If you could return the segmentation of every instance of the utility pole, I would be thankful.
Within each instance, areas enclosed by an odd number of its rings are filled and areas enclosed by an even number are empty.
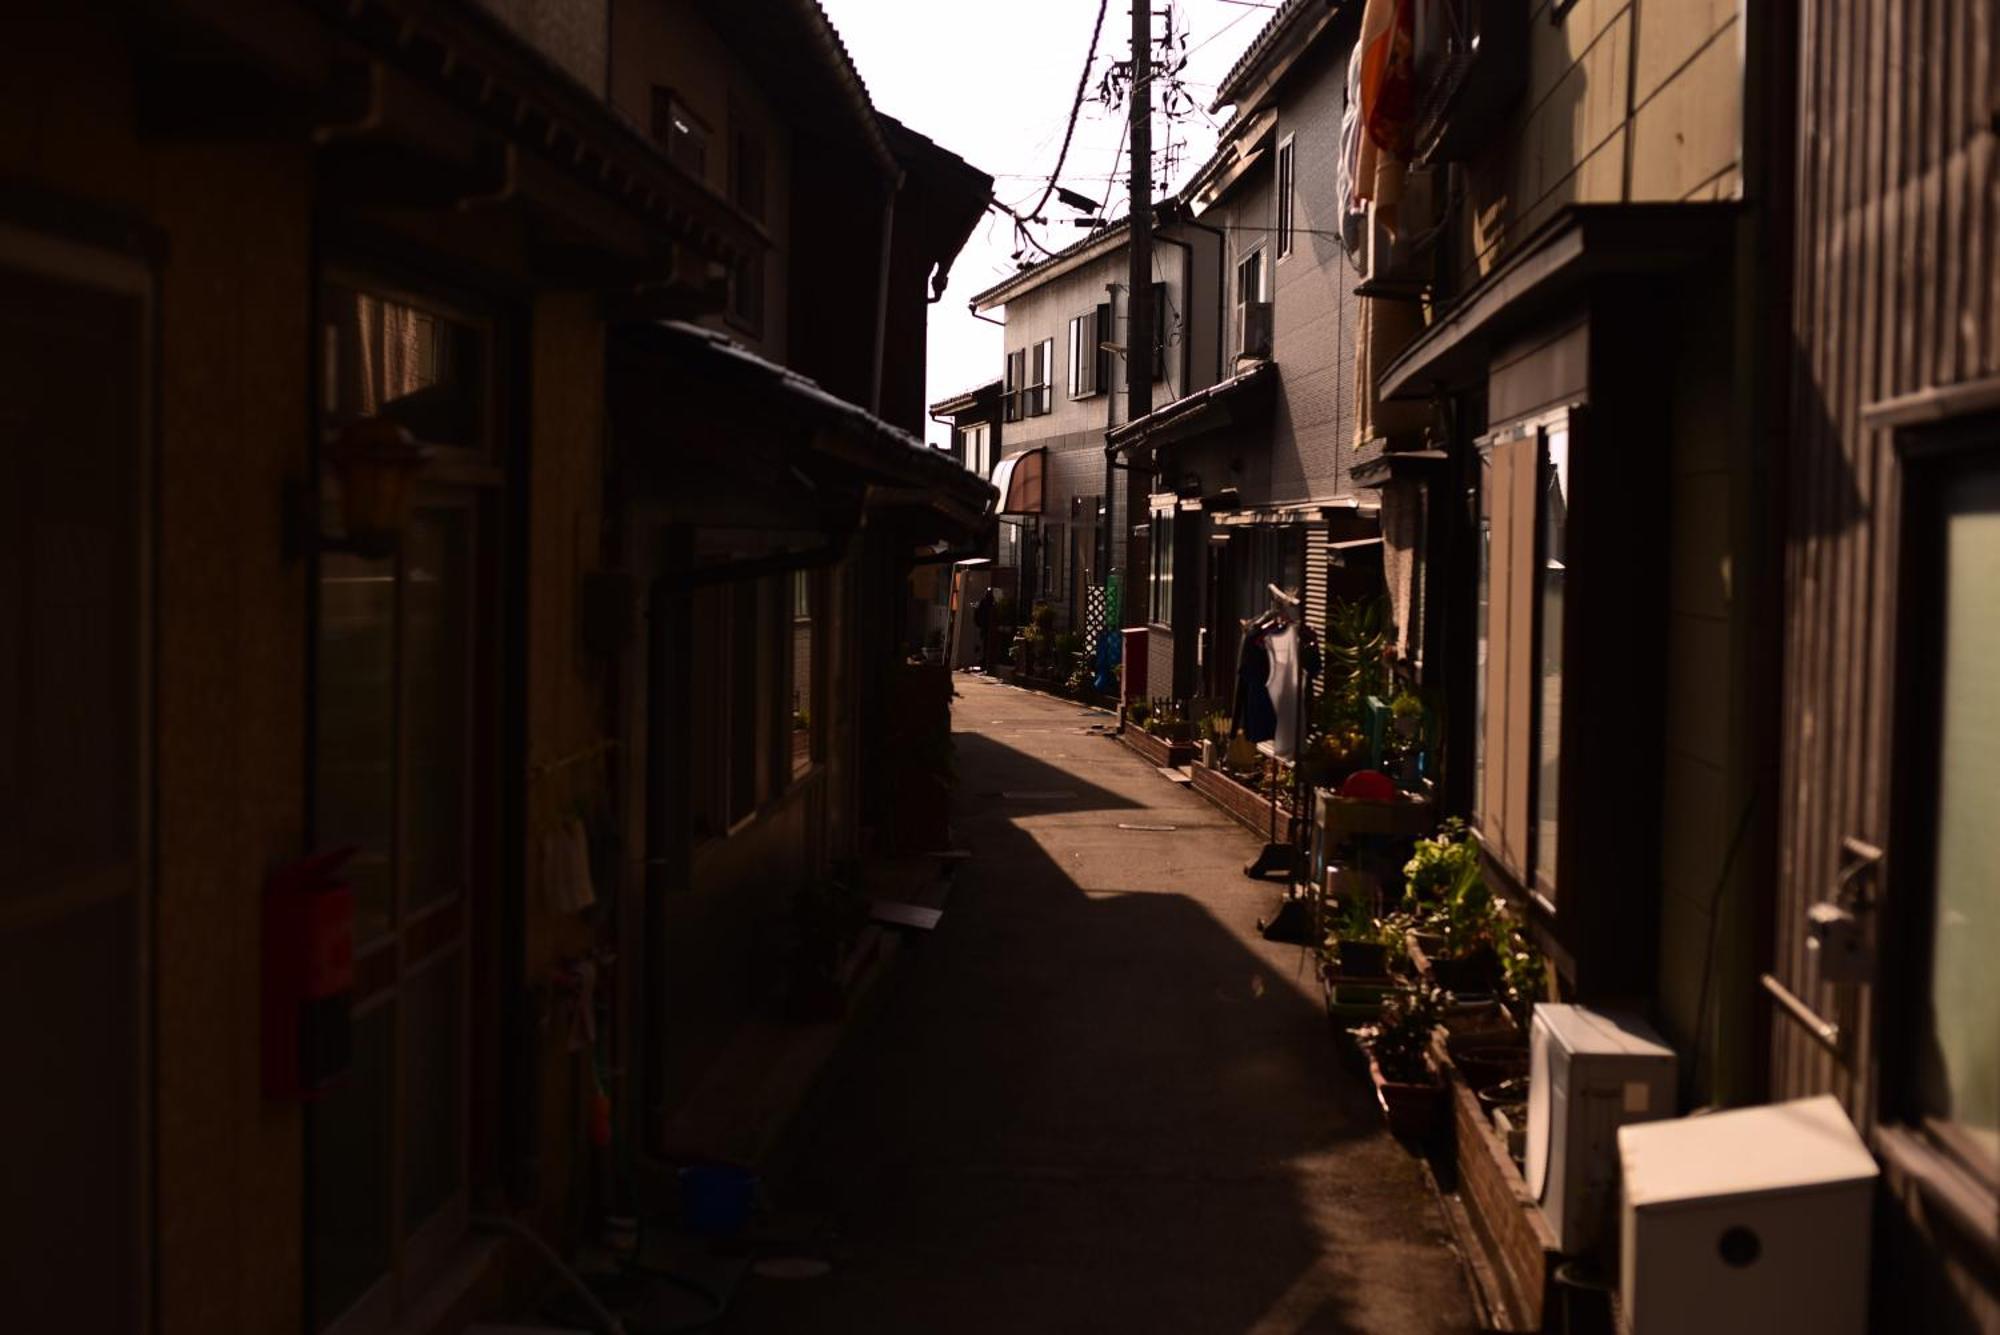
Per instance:
[[[1129,261],[1125,366],[1128,422],[1152,412],[1152,373],[1155,312],[1152,308],[1151,68],[1152,18],[1151,0],[1131,0],[1131,95],[1129,111],[1130,185],[1128,224]],[[1150,543],[1133,539],[1132,529],[1147,511],[1148,475],[1138,468],[1125,469],[1123,507],[1118,506],[1117,486],[1111,489],[1112,517],[1127,537],[1127,581],[1120,613],[1123,626],[1144,626],[1148,620],[1146,604],[1150,567]]]

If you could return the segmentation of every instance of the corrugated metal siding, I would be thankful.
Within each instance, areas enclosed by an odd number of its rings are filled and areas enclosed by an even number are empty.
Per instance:
[[[1303,614],[1307,623],[1325,633],[1330,607],[1329,582],[1329,567],[1332,556],[1329,531],[1324,527],[1313,527],[1306,530],[1306,548],[1304,602]]]
[[[1995,330],[2000,294],[1992,250],[2000,225],[1994,168],[1995,15],[1982,0],[1808,0],[1802,17],[1794,424],[1788,468],[1787,621],[1775,974],[1812,1006],[1853,1033],[1854,1045],[1844,1066],[1785,1015],[1773,1018],[1772,1081],[1780,1097],[1830,1089],[1865,1123],[1873,1115],[1874,1036],[1867,1031],[1868,997],[1843,1012],[1833,991],[1814,985],[1804,939],[1805,909],[1831,887],[1844,834],[1880,843],[1887,835],[1895,545],[1899,477],[1890,435],[1861,425],[1863,406],[1890,396],[1990,375],[2000,369]]]

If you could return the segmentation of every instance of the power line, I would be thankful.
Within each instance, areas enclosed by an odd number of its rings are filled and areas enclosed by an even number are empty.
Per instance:
[[[1028,217],[1037,217],[1054,193],[1068,154],[1082,107],[1091,69],[1095,62],[1102,27],[1108,8],[1109,0],[1100,0],[1089,49],[1079,79],[1056,163],[1049,175],[1046,187],[1037,203],[1025,212]]]

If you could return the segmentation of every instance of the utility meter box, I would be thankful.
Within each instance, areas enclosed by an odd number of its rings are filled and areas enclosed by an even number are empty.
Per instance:
[[[1816,1335],[1865,1335],[1871,1211],[1878,1167],[1835,1098],[1822,1097],[1625,1127],[1617,1133],[1623,1173],[1621,1284],[1623,1306],[1632,1335],[1761,1335],[1773,1331],[1809,1331]]]
[[[1618,1167],[1616,1133],[1624,1123],[1668,1117],[1674,1109],[1676,1056],[1655,1031],[1636,1015],[1575,1005],[1538,1004],[1533,1015],[1525,1171],[1527,1188],[1535,1195],[1563,1253],[1582,1255],[1603,1250],[1615,1235]]]

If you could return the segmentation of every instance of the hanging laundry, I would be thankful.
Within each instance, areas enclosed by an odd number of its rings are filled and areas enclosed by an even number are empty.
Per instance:
[[[1233,731],[1240,733],[1254,743],[1270,741],[1275,733],[1277,717],[1269,691],[1270,659],[1265,647],[1269,628],[1253,627],[1244,634],[1240,651],[1235,696],[1232,712]]]
[[[1272,755],[1288,761],[1296,753],[1300,703],[1300,679],[1301,669],[1299,636],[1294,628],[1287,624],[1273,629],[1264,640],[1269,662],[1267,691],[1275,716],[1275,725],[1272,737]]]
[[[1362,132],[1361,117],[1361,76],[1364,50],[1357,45],[1349,58],[1336,171],[1336,196],[1339,206],[1339,240],[1350,262],[1359,272],[1364,262],[1362,251],[1368,217],[1366,200],[1358,192]]]

